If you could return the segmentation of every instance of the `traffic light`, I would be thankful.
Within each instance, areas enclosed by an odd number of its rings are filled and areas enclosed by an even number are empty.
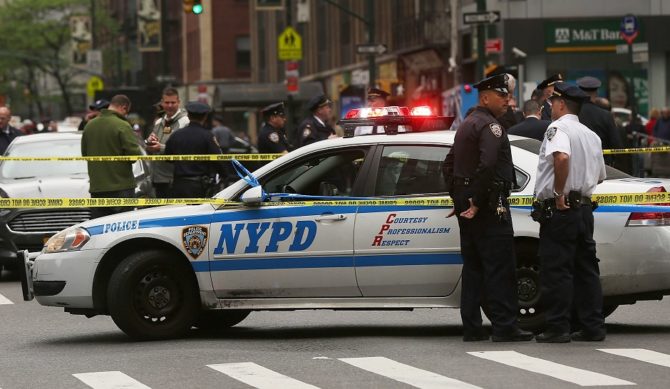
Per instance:
[[[204,9],[201,0],[183,0],[183,8],[185,13],[191,13],[197,15],[201,14],[202,13]]]

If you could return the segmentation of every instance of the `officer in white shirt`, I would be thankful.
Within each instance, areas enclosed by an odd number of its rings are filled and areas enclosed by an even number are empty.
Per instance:
[[[605,179],[605,168],[600,139],[594,132],[579,122],[577,115],[588,96],[577,87],[563,82],[555,84],[551,97],[553,122],[548,127],[540,150],[535,195],[538,200],[534,207],[534,220],[541,222],[539,255],[541,262],[542,304],[546,310],[546,331],[536,337],[536,342],[553,343],[564,343],[572,341],[602,341],[605,337],[604,318],[602,312],[602,296],[595,242],[593,238],[594,222],[591,196],[598,183]],[[570,319],[573,306],[581,327],[580,331],[570,334]]]

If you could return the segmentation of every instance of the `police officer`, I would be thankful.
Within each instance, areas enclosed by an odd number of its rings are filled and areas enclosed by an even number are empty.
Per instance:
[[[367,106],[373,108],[379,108],[387,106],[387,99],[390,94],[385,91],[374,87],[370,87],[367,91]]]
[[[563,343],[571,340],[588,341],[602,341],[605,337],[604,319],[602,312],[602,296],[595,242],[593,238],[594,222],[590,197],[599,182],[605,179],[605,168],[600,140],[595,133],[579,122],[577,115],[582,104],[587,101],[588,96],[576,86],[561,82],[556,84],[551,97],[553,121],[548,128],[540,150],[535,192],[542,215],[536,218],[540,223],[540,240],[539,255],[541,262],[542,305],[546,310],[547,329],[536,337],[536,342]],[[582,330],[570,335],[570,319],[573,305]]]
[[[587,94],[590,98],[582,104],[581,110],[578,116],[580,122],[597,134],[601,141],[602,149],[618,148],[622,148],[623,146],[612,114],[594,103],[597,96],[597,90],[601,85],[601,81],[594,77],[586,76],[577,80],[577,86]],[[612,156],[608,156],[605,161],[610,165],[613,161]]]
[[[172,155],[221,154],[221,150],[215,139],[214,135],[208,125],[211,111],[210,106],[204,103],[193,101],[186,104],[186,109],[190,123],[186,126],[174,132],[166,142],[164,155]],[[224,178],[227,173],[226,164],[229,162],[221,161],[204,162],[184,161],[174,161],[174,179],[171,191],[171,195],[176,198],[197,198],[208,197],[212,195],[211,191],[214,187],[214,179],[217,172]]]
[[[540,83],[536,88],[542,92],[541,120],[551,120],[551,103],[549,99],[553,91],[553,85],[558,82],[563,80],[562,75],[559,73],[551,76]]]
[[[311,114],[303,120],[299,127],[298,132],[300,139],[300,145],[303,146],[332,137],[336,136],[333,128],[328,123],[332,115],[332,102],[324,95],[318,95],[309,100],[307,107]]]
[[[463,259],[461,303],[461,316],[464,328],[463,341],[474,341],[487,340],[490,335],[482,328],[481,305],[485,299],[490,309],[490,317],[493,327],[493,341],[527,341],[533,339],[533,334],[519,329],[516,322],[518,311],[515,272],[515,258],[512,221],[507,198],[515,180],[510,145],[506,132],[495,118],[507,110],[509,95],[507,74],[499,74],[485,79],[474,85],[479,91],[479,103],[472,113],[466,117],[457,130],[455,140],[445,162],[445,175],[454,203],[453,214],[457,215],[460,229],[461,247]]]
[[[264,123],[259,134],[258,143],[258,147],[259,153],[275,153],[286,154],[293,149],[287,138],[285,130],[286,118],[284,108],[284,102],[269,105],[261,109],[262,114],[264,119]]]

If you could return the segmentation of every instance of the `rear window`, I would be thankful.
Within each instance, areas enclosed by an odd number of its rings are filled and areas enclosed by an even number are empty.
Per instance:
[[[526,138],[528,139],[521,139],[510,141],[511,145],[515,146],[521,149],[531,152],[535,154],[539,154],[540,147],[542,142],[535,139]],[[618,179],[632,177],[626,173],[619,170],[610,166],[606,165],[606,179]]]

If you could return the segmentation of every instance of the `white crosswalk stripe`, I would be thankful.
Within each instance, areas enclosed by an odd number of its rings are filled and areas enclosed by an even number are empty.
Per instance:
[[[528,371],[546,375],[581,386],[610,386],[635,385],[635,383],[598,373],[576,368],[529,356],[513,351],[484,351],[482,352],[467,352],[471,355]]]
[[[13,302],[1,294],[0,295],[0,305],[4,305],[13,304]]]
[[[425,370],[417,368],[383,357],[368,357],[364,358],[340,358],[340,360],[351,365],[388,378],[422,389],[443,388],[474,389],[479,387]]]
[[[73,374],[73,376],[80,380],[90,387],[96,389],[150,389],[150,388],[129,376],[119,371],[107,371],[105,372],[97,372]]]
[[[599,349],[599,351],[629,358],[649,363],[667,367],[670,367],[670,355],[650,350],[644,349]]]
[[[241,363],[230,363],[207,365],[209,367],[253,387],[260,389],[276,389],[280,388],[303,389],[319,389],[317,387],[286,376],[251,362],[243,362]]]

